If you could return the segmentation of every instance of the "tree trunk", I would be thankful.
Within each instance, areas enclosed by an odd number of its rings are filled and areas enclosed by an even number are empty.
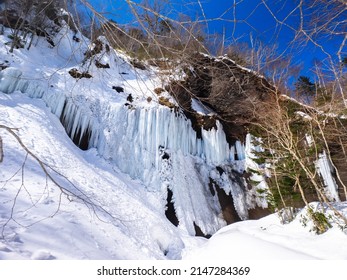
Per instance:
[[[2,162],[4,157],[3,150],[3,144],[1,136],[0,137],[0,164]]]

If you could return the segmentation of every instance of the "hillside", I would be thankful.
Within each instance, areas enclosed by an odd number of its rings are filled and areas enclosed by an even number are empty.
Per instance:
[[[28,51],[27,44],[10,52],[11,30],[6,27],[0,38],[0,134],[2,141],[3,157],[0,163],[0,259],[172,259],[208,257],[212,254],[233,258],[241,256],[253,258],[299,258],[346,259],[347,255],[339,245],[346,240],[346,235],[339,228],[339,221],[332,222],[332,229],[319,237],[310,231],[312,224],[302,227],[300,222],[304,216],[298,215],[295,221],[284,226],[275,214],[256,221],[246,221],[258,212],[258,217],[268,214],[268,201],[257,190],[267,188],[264,176],[255,173],[249,175],[257,184],[251,187],[245,177],[249,168],[256,169],[260,167],[253,161],[255,151],[259,151],[243,123],[224,124],[225,117],[236,118],[248,111],[241,110],[228,116],[224,96],[203,103],[197,93],[189,102],[189,108],[185,107],[169,85],[169,81],[182,79],[188,75],[178,69],[174,76],[165,76],[158,67],[134,60],[121,51],[112,49],[103,36],[92,42],[66,24],[61,27],[48,39],[38,35]],[[263,78],[233,63],[235,73],[239,73],[241,80],[250,75],[254,87],[262,90]],[[228,239],[233,240],[230,244],[247,243],[253,246],[240,246],[229,256],[230,246],[224,248],[229,254],[219,251]],[[273,248],[263,255],[252,254],[253,248]],[[293,249],[297,244],[296,238],[308,245],[299,250]],[[346,205],[342,203],[336,205],[344,214]],[[313,249],[322,244],[320,251]],[[233,101],[241,97],[235,95]],[[236,102],[235,109],[241,107]]]

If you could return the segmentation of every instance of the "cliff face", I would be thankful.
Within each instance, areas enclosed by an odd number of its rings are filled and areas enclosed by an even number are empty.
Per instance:
[[[198,138],[202,131],[208,131],[217,128],[217,123],[221,124],[227,140],[230,146],[234,146],[236,142],[244,143],[248,142],[248,146],[254,148],[249,139],[250,126],[254,123],[261,114],[267,114],[269,107],[276,99],[276,89],[263,77],[256,73],[237,64],[226,57],[213,57],[198,53],[195,53],[187,59],[189,66],[184,69],[185,77],[184,81],[174,81],[167,88],[168,92],[172,95],[180,106],[187,118],[191,120],[192,126],[197,132]],[[249,197],[256,200],[258,189],[267,188],[263,178],[257,174],[252,173],[253,167],[256,171],[259,167],[249,158],[253,151],[248,151],[245,167],[241,172],[234,172],[232,177],[244,188],[244,193]],[[248,208],[248,218],[252,219],[262,217],[270,213],[270,209],[260,207],[256,204]],[[229,198],[225,200],[220,194],[219,199],[223,209],[225,217],[232,216],[232,211],[228,211],[233,203]],[[206,109],[205,113],[201,113],[196,107],[196,101]],[[211,179],[210,184],[218,190],[218,182]],[[236,155],[236,160],[244,160]],[[226,220],[230,223],[234,222],[234,219]],[[229,177],[231,172],[226,172]],[[224,173],[223,169],[219,171]],[[227,170],[224,165],[223,168]]]
[[[199,118],[194,114],[191,105],[191,98],[197,99],[216,113],[215,119],[219,119],[222,123],[228,139],[229,143],[232,144],[237,140],[244,141],[247,131],[246,126],[256,120],[256,115],[266,113],[266,107],[264,104],[269,103],[274,97],[275,88],[263,77],[249,70],[238,65],[227,57],[216,58],[197,53],[189,57],[190,67],[185,70],[186,76],[184,81],[171,83],[169,90],[189,117],[195,119],[197,123]],[[209,130],[213,125],[209,122],[202,122]]]
[[[159,76],[161,71],[156,68],[139,69],[126,54],[109,48],[107,40],[101,37],[96,41],[92,42],[73,31],[66,23],[60,32],[52,36],[54,47],[50,46],[42,36],[28,51],[22,48],[14,51],[12,59],[8,59],[5,49],[0,49],[1,61],[9,60],[5,69],[0,72],[0,91],[4,94],[21,93],[34,99],[41,99],[61,122],[67,133],[76,145],[82,149],[92,151],[129,179],[124,186],[132,195],[134,191],[132,180],[142,183],[142,192],[154,197],[155,201],[153,208],[160,215],[167,217],[169,226],[178,224],[190,235],[211,235],[227,223],[250,218],[248,210],[258,205],[266,208],[266,201],[252,201],[242,174],[246,169],[246,141],[236,141],[230,144],[217,115],[203,115],[186,109],[185,114],[191,113],[196,116],[196,122],[191,122],[177,106],[175,100],[164,90],[156,91],[162,84]],[[5,44],[10,44],[9,30],[5,29],[5,34],[0,36]],[[25,47],[29,45],[28,41],[23,40]],[[192,98],[187,100],[192,108]],[[141,196],[147,206],[146,196]],[[76,40],[77,34],[82,40]],[[85,182],[92,182],[90,177]]]
[[[229,145],[233,145],[237,141],[245,142],[246,135],[256,127],[260,129],[259,136],[265,139],[269,137],[275,138],[282,135],[284,139],[292,137],[296,138],[295,145],[299,155],[312,170],[316,169],[317,173],[312,178],[324,191],[331,201],[345,200],[345,193],[344,189],[347,183],[346,159],[344,155],[345,145],[345,134],[339,134],[343,129],[342,124],[345,120],[332,118],[328,121],[320,124],[324,127],[319,133],[319,112],[286,96],[280,96],[277,89],[273,86],[262,76],[238,65],[227,57],[212,57],[197,53],[187,59],[189,66],[185,70],[185,80],[172,82],[168,90],[177,101],[187,117],[192,121],[193,126],[198,132],[200,128],[207,130],[215,128],[218,120],[222,125]],[[283,164],[284,173],[279,175],[281,192],[287,192],[284,199],[289,206],[302,207],[305,199],[301,198],[300,192],[294,187],[296,178],[292,178],[293,174],[305,173],[297,164],[297,160],[293,159]],[[272,147],[266,147],[268,155],[261,155],[263,163],[277,155],[271,155],[274,151],[282,155],[287,155],[290,151],[281,150],[281,145],[285,146],[289,143],[276,143],[277,139],[268,141]],[[299,175],[300,179],[303,183],[306,200],[310,202],[319,200],[318,191],[306,180],[304,175]],[[212,114],[202,115],[197,112],[194,107],[195,99],[207,107]],[[247,182],[248,189],[252,190],[254,183],[251,175],[246,168],[245,173],[238,176]],[[317,146],[312,148],[306,141],[306,137],[313,137]],[[264,215],[259,210],[249,216]],[[279,132],[269,136],[268,132],[275,129]],[[280,130],[288,128],[288,134],[284,135]],[[327,143],[325,148],[321,138],[326,137]],[[271,188],[276,198],[277,192],[277,187]],[[288,164],[295,167],[290,174]],[[310,154],[307,150],[315,150],[315,154]],[[314,132],[310,132],[310,127],[314,127]],[[324,156],[330,152],[331,158]],[[288,156],[278,156],[282,160]],[[304,118],[311,115],[310,121]],[[275,184],[271,178],[268,183]],[[317,124],[312,120],[318,120]]]

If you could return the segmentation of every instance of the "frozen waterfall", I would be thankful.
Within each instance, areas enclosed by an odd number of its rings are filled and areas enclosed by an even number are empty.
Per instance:
[[[221,124],[217,121],[217,129],[206,130],[202,129],[202,139],[199,139],[190,122],[183,114],[174,111],[164,106],[157,106],[145,108],[135,107],[128,107],[120,103],[109,105],[101,104],[97,100],[93,100],[94,104],[88,104],[83,95],[72,98],[68,98],[63,95],[45,91],[41,83],[24,79],[20,70],[13,68],[9,68],[0,72],[0,91],[7,93],[19,91],[35,98],[42,98],[56,115],[61,119],[69,136],[76,140],[76,144],[80,144],[83,137],[88,136],[88,148],[95,147],[102,156],[115,162],[120,169],[135,178],[143,179],[143,171],[158,167],[159,149],[167,149],[173,153],[180,151],[185,155],[196,156],[209,165],[221,165],[235,160],[235,153],[240,161],[245,159],[244,145],[237,141],[234,147],[230,147]],[[141,164],[134,166],[134,162]]]
[[[123,102],[111,102],[105,98],[101,99],[96,95],[85,95],[77,89],[73,92],[62,94],[62,90],[50,87],[42,81],[25,79],[21,71],[14,68],[9,68],[0,72],[0,91],[7,93],[19,91],[33,98],[41,98],[56,116],[60,119],[71,139],[80,147],[97,149],[99,155],[113,163],[123,172],[127,174],[132,178],[141,180],[148,189],[165,195],[168,189],[172,190],[176,213],[181,227],[188,231],[191,236],[195,234],[194,223],[206,234],[213,233],[226,223],[220,216],[221,210],[217,196],[211,196],[208,184],[210,173],[218,166],[226,166],[238,162],[240,167],[245,158],[245,146],[240,142],[236,142],[235,146],[230,146],[220,122],[216,121],[216,128],[201,131],[201,138],[197,138],[197,133],[192,127],[191,121],[181,113],[153,102],[150,106],[127,105]],[[244,204],[242,187],[237,187],[233,187],[231,193],[239,203],[235,203],[236,210],[243,219],[247,217],[247,208]],[[232,179],[225,178],[223,182],[232,182]],[[231,186],[224,190],[230,191]]]

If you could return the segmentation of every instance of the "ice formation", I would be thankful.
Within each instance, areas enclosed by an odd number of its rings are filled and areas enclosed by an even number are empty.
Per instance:
[[[340,201],[338,193],[338,186],[332,174],[333,170],[333,168],[330,161],[327,156],[325,151],[319,155],[319,159],[316,162],[316,167],[322,178],[324,182],[326,193],[327,196],[329,200],[338,202]]]
[[[209,178],[217,166],[225,166],[226,173],[221,178],[215,178],[220,184],[226,193],[231,193],[234,199],[235,209],[242,219],[247,219],[247,207],[244,191],[226,166],[235,165],[240,173],[244,172],[245,164],[245,145],[237,141],[234,146],[230,146],[227,140],[221,124],[217,120],[215,128],[201,131],[201,140],[197,135],[190,122],[182,113],[161,105],[147,106],[127,106],[122,102],[112,102],[76,93],[72,96],[56,92],[39,80],[32,80],[26,79],[21,71],[15,68],[8,68],[0,72],[0,91],[7,93],[19,91],[33,98],[41,98],[50,107],[52,112],[59,117],[71,139],[80,146],[84,141],[85,148],[95,148],[101,156],[113,163],[123,172],[130,175],[134,179],[140,179],[150,191],[166,193],[168,188],[172,191],[176,214],[179,220],[179,226],[188,231],[189,234],[195,235],[194,223],[206,234],[213,233],[226,223],[220,218],[221,212],[218,198],[211,196],[208,186]]]

